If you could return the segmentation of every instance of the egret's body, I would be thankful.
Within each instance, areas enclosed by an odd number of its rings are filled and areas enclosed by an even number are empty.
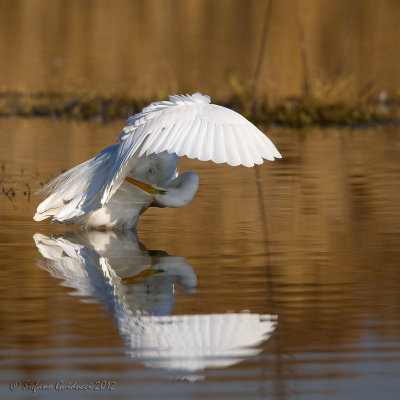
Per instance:
[[[176,168],[178,157],[184,155],[204,161],[211,160],[217,163],[225,162],[231,165],[244,165],[249,167],[263,163],[263,158],[271,160],[282,157],[271,141],[251,123],[239,114],[226,108],[210,103],[209,97],[197,93],[191,96],[171,96],[169,101],[157,102],[151,104],[139,113],[128,119],[129,122],[118,139],[119,143],[103,150],[95,157],[62,174],[43,188],[51,194],[38,207],[34,219],[39,221],[52,216],[54,222],[82,225],[88,227],[122,228],[127,229],[135,228],[140,215],[150,206],[165,207],[181,207],[190,202],[197,191],[199,180],[197,174],[190,172],[179,175]]]

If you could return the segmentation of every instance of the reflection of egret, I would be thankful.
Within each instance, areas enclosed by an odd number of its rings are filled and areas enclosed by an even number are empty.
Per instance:
[[[197,278],[192,268],[183,257],[171,256],[164,252],[147,250],[138,240],[136,234],[132,231],[123,232],[113,231],[85,231],[80,232],[69,232],[63,236],[50,238],[41,234],[35,234],[34,239],[39,251],[46,260],[38,265],[49,271],[54,277],[63,279],[65,285],[76,289],[76,294],[82,296],[95,296],[112,307],[122,302],[130,305],[132,313],[140,315],[152,314],[163,315],[169,314],[173,306],[175,285],[179,285],[185,290],[190,290],[196,286]],[[111,298],[118,302],[108,302]]]
[[[190,202],[196,193],[198,186],[198,175],[189,171],[179,176],[176,169],[178,157],[184,155],[204,161],[211,160],[217,163],[227,163],[231,165],[244,165],[248,167],[263,163],[263,158],[271,160],[282,157],[272,142],[259,130],[241,115],[229,109],[210,103],[210,97],[196,93],[191,96],[170,96],[169,101],[154,102],[137,114],[129,118],[129,122],[118,139],[119,143],[103,150],[95,157],[67,171],[45,186],[43,190],[51,193],[38,207],[34,219],[39,221],[52,216],[54,222],[58,222],[96,227],[102,226],[110,228],[121,227],[128,229],[136,227],[138,216],[151,206],[164,207],[181,207]]]
[[[64,285],[75,288],[77,295],[97,299],[113,312],[117,326],[125,341],[128,355],[140,361],[147,366],[166,369],[175,377],[199,378],[198,372],[208,367],[229,367],[248,357],[258,354],[261,350],[258,345],[269,338],[276,326],[276,316],[253,314],[248,312],[236,313],[196,315],[169,315],[174,303],[174,287],[177,283],[187,290],[196,286],[196,276],[188,263],[181,257],[172,257],[161,251],[147,251],[137,240],[136,235],[132,232],[105,232],[91,231],[87,232],[70,233],[65,236],[51,239],[41,234],[34,235],[35,243],[45,260],[38,264],[56,277],[64,280]]]

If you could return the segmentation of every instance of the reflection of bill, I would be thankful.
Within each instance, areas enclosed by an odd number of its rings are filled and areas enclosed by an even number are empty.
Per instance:
[[[179,285],[184,290],[193,290],[198,280],[193,270],[183,257],[173,257],[162,251],[149,251],[139,243],[135,232],[101,232],[91,231],[86,232],[69,233],[62,237],[49,238],[41,234],[34,235],[35,242],[44,259],[37,264],[53,276],[64,280],[64,285],[76,289],[75,295],[94,298],[104,304],[113,311],[118,328],[125,341],[128,354],[149,367],[156,367],[174,371],[173,375],[190,379],[201,378],[195,373],[209,367],[227,367],[262,351],[257,346],[268,339],[277,326],[277,316],[254,314],[248,312],[236,313],[196,315],[169,315],[173,307],[175,286]]]

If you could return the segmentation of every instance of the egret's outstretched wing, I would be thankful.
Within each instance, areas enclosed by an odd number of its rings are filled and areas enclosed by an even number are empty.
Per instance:
[[[137,114],[128,119],[129,124],[124,128],[117,141],[121,142],[115,163],[108,176],[101,200],[103,205],[123,180],[130,158],[135,154],[139,156],[166,151],[191,158],[197,158],[203,161],[211,160],[217,163],[227,163],[233,166],[240,165],[250,167],[263,162],[263,158],[271,161],[282,157],[272,142],[255,126],[245,118],[234,111],[224,107],[210,103],[210,97],[196,93],[191,96],[180,95],[170,96],[168,101],[161,101],[152,103]]]

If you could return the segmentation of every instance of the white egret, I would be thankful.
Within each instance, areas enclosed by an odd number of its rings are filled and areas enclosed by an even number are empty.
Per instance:
[[[163,207],[180,207],[189,203],[197,192],[199,180],[198,175],[190,171],[178,176],[177,167],[178,156],[185,156],[203,161],[211,160],[216,163],[227,163],[232,166],[243,165],[249,167],[263,163],[263,158],[271,161],[282,156],[268,137],[241,115],[232,110],[212,103],[209,96],[196,93],[192,95],[178,95],[170,96],[168,101],[153,102],[139,113],[129,118],[116,144],[101,151],[97,156],[67,171],[43,187],[41,191],[48,192],[49,196],[38,206],[34,219],[38,221],[51,217],[53,222],[81,225],[87,227],[121,228],[126,229],[135,228],[140,215],[150,206]]]

